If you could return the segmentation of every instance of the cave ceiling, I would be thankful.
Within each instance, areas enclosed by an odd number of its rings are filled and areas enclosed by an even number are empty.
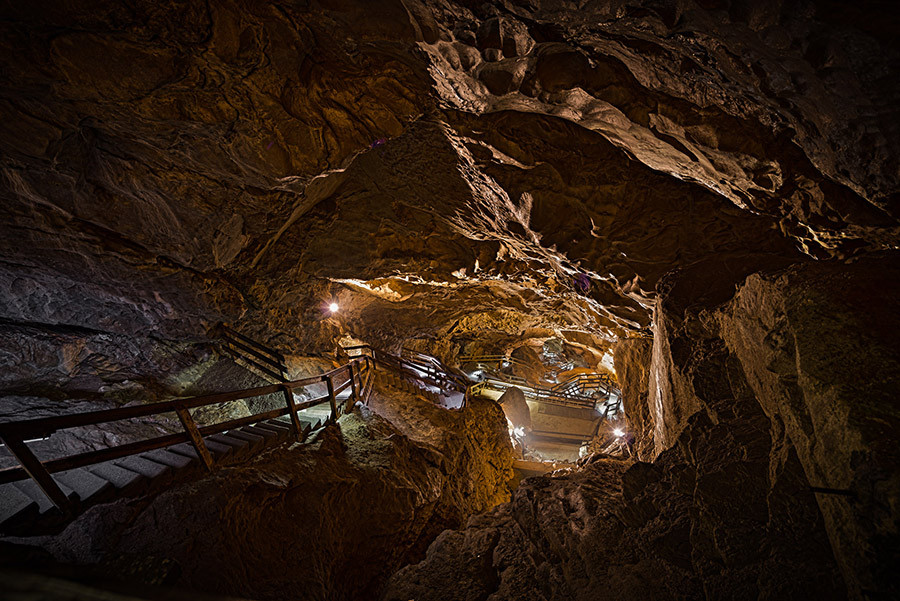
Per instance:
[[[804,261],[845,260],[898,247],[898,52],[889,15],[877,22],[837,2],[465,2],[404,0],[264,3],[218,0],[207,3],[120,2],[8,4],[2,9],[0,72],[2,171],[0,238],[0,318],[7,323],[63,325],[124,334],[152,331],[165,338],[201,337],[218,320],[239,323],[261,336],[306,352],[326,350],[343,334],[389,345],[416,338],[486,340],[484,348],[558,335],[602,349],[614,339],[646,332],[658,290],[678,286],[693,303],[721,303],[748,274]],[[321,305],[333,299],[342,306],[339,317],[325,318]],[[587,293],[572,285],[579,272],[591,277]]]

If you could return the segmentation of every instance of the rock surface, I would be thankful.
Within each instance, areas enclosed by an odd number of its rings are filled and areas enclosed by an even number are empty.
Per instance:
[[[6,6],[0,21],[4,120],[0,134],[3,155],[0,319],[47,328],[63,324],[128,335],[148,331],[167,339],[196,338],[223,317],[279,344],[299,352],[320,352],[343,333],[394,346],[401,338],[444,339],[456,348],[475,338],[596,336],[600,352],[625,331],[649,327],[655,289],[664,273],[679,270],[712,300],[756,270],[809,257],[844,257],[897,245],[898,169],[896,46],[890,33],[897,18],[826,2],[779,3],[599,2],[581,8],[559,1],[483,3],[401,0],[298,3],[275,8],[237,0],[190,7],[144,2]],[[321,308],[326,299],[340,301],[341,315],[329,318]],[[588,289],[572,284],[583,275]]]
[[[497,401],[504,413],[507,420],[512,423],[514,427],[521,427],[527,432],[531,431],[532,427],[532,421],[529,407],[528,407],[524,393],[519,388],[513,387],[509,387],[501,396]]]
[[[654,450],[653,421],[649,399],[649,378],[653,340],[648,338],[629,338],[618,341],[614,348],[615,365],[618,383],[623,396],[622,401],[629,432],[635,437],[634,453],[636,457],[644,461],[652,459]]]
[[[516,599],[530,590],[537,599],[863,599],[877,593],[887,599],[897,594],[896,549],[900,548],[895,507],[898,427],[895,406],[898,349],[894,330],[896,295],[876,296],[873,291],[892,289],[883,279],[898,268],[893,256],[835,266],[827,262],[749,278],[732,301],[716,311],[682,311],[677,297],[665,297],[658,303],[652,352],[640,341],[619,343],[617,357],[623,359],[623,390],[631,396],[631,424],[653,434],[641,453],[654,461],[634,464],[599,459],[573,472],[523,481],[512,502],[474,519],[461,531],[445,533],[431,546],[425,561],[397,572],[387,590],[386,599]],[[450,581],[462,583],[447,593]]]
[[[422,0],[168,3],[140,1],[7,3],[0,10],[0,411],[3,419],[161,398],[203,383],[211,325],[224,320],[270,345],[299,356],[329,353],[342,338],[434,352],[449,362],[469,351],[505,352],[558,339],[583,350],[590,368],[620,339],[652,335],[654,343],[619,342],[620,374],[639,457],[654,464],[590,464],[584,472],[528,483],[512,502],[461,533],[446,533],[425,564],[396,577],[391,595],[429,583],[428,571],[454,584],[448,594],[618,595],[593,572],[604,569],[647,598],[791,598],[893,594],[897,523],[896,308],[896,250],[900,245],[900,88],[897,14],[883,3],[612,0],[607,2]],[[201,494],[211,494],[216,511],[196,519],[216,532],[215,558],[236,562],[237,548],[225,532],[289,533],[275,551],[285,558],[306,540],[297,522],[267,522],[239,503],[241,497],[316,508],[322,499],[290,482],[291,470],[349,469],[350,482],[324,480],[349,510],[368,511],[350,491],[406,495],[368,549],[352,549],[373,573],[355,589],[342,572],[290,583],[337,582],[334,595],[366,594],[441,529],[496,498],[450,491],[460,510],[439,509],[439,472],[410,440],[360,417],[358,449],[375,449],[415,470],[407,476],[378,471],[331,432],[293,468],[280,462],[273,477],[248,469],[231,481],[217,476],[165,499],[192,516]],[[139,548],[179,553],[195,585],[250,587],[248,574],[238,569],[222,575],[182,537],[184,526],[161,504],[117,506]],[[114,528],[74,555],[129,548]],[[481,446],[431,456],[454,470]],[[103,445],[116,431],[80,433],[66,445]],[[810,494],[810,485],[849,490],[854,496]],[[465,421],[420,419],[434,433]],[[618,562],[623,534],[638,536],[625,561]],[[475,470],[498,486],[504,465]],[[595,503],[620,517],[597,523]]]
[[[110,572],[123,566],[150,562],[167,566],[167,583],[202,591],[260,599],[373,599],[389,574],[409,561],[418,559],[434,536],[446,527],[458,527],[468,516],[509,499],[509,482],[512,476],[510,448],[501,412],[492,402],[478,402],[454,414],[416,399],[402,399],[393,411],[418,417],[403,427],[418,430],[418,440],[408,437],[383,418],[364,407],[341,419],[339,426],[328,426],[313,443],[271,450],[246,465],[222,468],[204,479],[178,485],[158,495],[92,508],[57,536],[19,542],[42,545],[61,562],[105,566]],[[391,400],[376,400],[384,413]],[[418,427],[431,422],[430,433]]]
[[[729,350],[738,358],[756,397],[773,424],[772,429],[793,443],[810,484],[838,493],[816,495],[843,571],[852,589],[900,594],[896,565],[900,565],[900,513],[895,502],[900,496],[900,452],[897,445],[900,428],[896,394],[900,387],[900,342],[895,334],[900,330],[900,264],[893,257],[861,260],[839,268],[829,264],[814,265],[771,276],[753,276],[741,287],[732,303],[718,315]]]

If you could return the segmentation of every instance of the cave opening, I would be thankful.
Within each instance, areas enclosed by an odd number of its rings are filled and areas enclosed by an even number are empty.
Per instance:
[[[361,0],[157,2],[8,2],[0,8],[0,146],[0,598],[346,600],[892,599],[900,597],[900,410],[900,210],[899,17],[882,2],[638,0],[567,1]]]

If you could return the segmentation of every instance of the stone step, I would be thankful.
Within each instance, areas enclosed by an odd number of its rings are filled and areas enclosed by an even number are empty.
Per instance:
[[[242,438],[222,433],[209,436],[207,439],[221,444],[229,445],[233,448],[234,458],[242,458],[248,455],[251,449],[250,443]]]
[[[38,503],[33,499],[17,488],[14,483],[10,483],[0,486],[0,526],[8,522],[24,519],[27,516],[35,516],[38,511]]]
[[[215,442],[216,441],[205,440],[206,445],[212,457],[215,461],[227,459],[233,452],[232,447]],[[186,442],[170,446],[165,450],[187,457],[201,461],[200,457],[192,443]]]
[[[168,466],[136,456],[130,456],[112,462],[118,466],[136,473],[140,474],[150,480],[164,479],[172,474],[172,470]]]
[[[282,433],[265,428],[261,428],[256,425],[249,425],[241,428],[241,431],[263,437],[267,442],[267,446],[274,444],[280,437]]]
[[[109,497],[113,493],[114,489],[111,483],[103,478],[96,476],[85,468],[79,468],[57,474],[55,477],[58,481],[73,489],[82,503],[93,503]]]
[[[290,426],[279,421],[275,420],[266,420],[268,421],[261,422],[255,425],[258,427],[272,430],[279,434],[279,438],[286,438],[291,436],[292,430]]]
[[[238,429],[239,430],[232,430],[227,433],[229,437],[243,439],[248,442],[250,452],[252,455],[266,447],[266,439],[264,436]]]
[[[200,465],[191,458],[175,453],[170,452],[164,449],[157,449],[139,455],[145,459],[169,467],[173,473],[181,474],[200,469]]]
[[[38,514],[44,514],[56,509],[52,502],[34,481],[30,479],[13,483],[13,486],[32,499],[38,504]],[[59,487],[67,498],[74,495],[74,491],[69,487],[61,482],[57,481]]]
[[[86,468],[93,474],[110,482],[120,494],[129,494],[138,491],[145,485],[146,479],[143,475],[128,469],[118,466],[111,462],[106,462]]]

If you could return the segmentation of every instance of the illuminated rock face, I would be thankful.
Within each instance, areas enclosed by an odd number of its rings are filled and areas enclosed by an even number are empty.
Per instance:
[[[898,326],[897,263],[881,257],[846,264],[813,264],[749,278],[732,301],[717,310],[680,310],[678,297],[663,297],[657,305],[652,349],[642,340],[621,343],[615,350],[630,423],[639,440],[638,453],[647,464],[600,460],[573,472],[523,481],[512,502],[469,522],[464,530],[444,533],[431,547],[425,561],[397,572],[388,587],[387,599],[516,599],[531,589],[535,599],[863,599],[867,590],[895,596],[900,517],[895,509],[898,490],[897,412],[895,398],[900,381]],[[462,583],[448,594],[450,581]]]
[[[621,486],[644,469],[666,522],[636,545],[632,583],[675,574],[687,597],[727,598],[735,590],[788,595],[792,571],[817,592],[842,573],[851,596],[886,590],[896,532],[896,469],[897,419],[886,407],[898,370],[881,332],[896,333],[890,289],[898,245],[900,130],[895,15],[869,13],[846,2],[608,1],[457,2],[413,0],[265,3],[222,0],[208,3],[47,2],[4,6],[0,20],[0,152],[0,350],[3,418],[164,398],[195,385],[210,362],[207,329],[221,319],[298,356],[328,352],[341,337],[432,352],[449,362],[471,351],[529,353],[551,337],[579,348],[591,368],[613,346],[639,458],[658,466],[626,471]],[[764,555],[730,545],[734,537],[776,549],[785,566],[793,566],[776,533],[786,533],[815,560],[779,571]],[[572,487],[618,486],[620,468],[603,465],[571,477]],[[626,516],[642,507],[636,491],[616,503],[631,533],[646,526]],[[854,489],[855,500],[807,495],[809,485]],[[735,495],[746,501],[747,524],[732,522],[728,503]],[[533,503],[524,491],[497,519],[520,515]],[[566,581],[555,591],[591,590]],[[541,480],[523,491],[556,487]],[[412,585],[398,576],[393,592]]]
[[[275,11],[252,2],[216,2],[207,7],[166,7],[153,3],[6,7],[2,26],[4,102],[3,149],[2,315],[6,320],[73,325],[117,333],[149,331],[168,338],[201,338],[208,324],[225,317],[264,332],[284,332],[283,345],[316,352],[342,330],[392,343],[402,338],[492,337],[497,347],[520,335],[594,335],[602,348],[627,331],[646,326],[661,275],[677,269],[697,285],[696,303],[716,303],[752,272],[814,257],[840,257],[891,247],[897,243],[897,94],[889,23],[837,5],[783,7],[779,2],[711,5],[608,2],[577,10],[565,2],[499,3],[385,2],[301,3]],[[326,298],[340,302],[341,315],[325,320]],[[574,281],[586,273],[588,290]]]

